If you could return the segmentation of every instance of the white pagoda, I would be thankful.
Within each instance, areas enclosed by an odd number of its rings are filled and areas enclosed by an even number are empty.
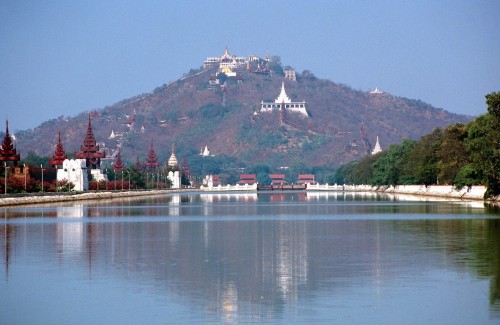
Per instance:
[[[379,138],[377,135],[376,142],[376,143],[371,153],[373,155],[374,155],[378,153],[382,152],[382,149],[379,142]]]
[[[270,112],[277,108],[279,110],[284,109],[289,112],[298,113],[308,118],[308,114],[306,110],[306,102],[304,101],[298,102],[294,102],[287,96],[285,88],[284,82],[282,82],[281,92],[274,102],[267,102],[261,101],[261,108],[260,112]]]

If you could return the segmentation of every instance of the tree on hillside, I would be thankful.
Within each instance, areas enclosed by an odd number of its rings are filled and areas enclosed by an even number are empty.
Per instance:
[[[268,65],[269,69],[275,73],[276,75],[280,75],[280,76],[284,75],[283,69],[280,56],[272,56]]]

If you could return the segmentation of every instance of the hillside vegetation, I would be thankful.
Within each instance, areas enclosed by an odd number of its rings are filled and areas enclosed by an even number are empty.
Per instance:
[[[152,143],[163,165],[171,152],[172,143],[179,161],[187,160],[194,172],[203,173],[225,170],[239,171],[263,166],[275,172],[279,167],[294,167],[302,171],[309,170],[316,166],[325,166],[332,169],[365,156],[378,135],[383,148],[406,139],[417,139],[438,127],[445,127],[451,124],[468,122],[471,117],[451,113],[420,101],[393,96],[387,93],[373,94],[330,81],[316,78],[309,70],[298,74],[298,81],[284,80],[287,93],[292,100],[306,100],[310,117],[303,117],[290,112],[282,122],[279,112],[254,114],[259,110],[261,101],[273,101],[279,94],[283,77],[277,73],[270,75],[259,75],[241,69],[242,83],[233,78],[227,78],[225,87],[209,87],[208,80],[217,70],[193,70],[184,77],[167,85],[163,85],[152,91],[91,112],[84,112],[74,117],[63,116],[43,123],[33,130],[17,132],[17,146],[24,156],[28,151],[43,157],[53,155],[59,129],[65,150],[70,155],[80,148],[86,133],[88,113],[92,113],[92,124],[95,137],[107,151],[109,156],[120,144],[122,160],[134,164],[138,156],[143,162]],[[207,145],[212,157],[200,158],[199,153]],[[364,140],[360,129],[363,123],[367,136]],[[136,120],[128,124],[124,123],[134,115]],[[110,140],[112,130],[118,136]]]

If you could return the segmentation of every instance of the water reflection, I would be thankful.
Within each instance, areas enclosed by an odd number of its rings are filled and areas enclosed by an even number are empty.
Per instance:
[[[4,219],[0,227],[5,280],[8,284],[13,267],[18,271],[22,264],[29,269],[38,263],[41,269],[52,272],[55,280],[77,264],[92,279],[96,273],[115,282],[132,283],[139,288],[151,288],[149,294],[160,297],[174,294],[187,300],[188,305],[202,306],[201,317],[229,323],[255,320],[301,319],[303,307],[328,316],[336,307],[331,301],[355,306],[362,299],[357,292],[364,292],[367,297],[376,297],[363,308],[382,308],[384,301],[397,298],[396,286],[401,282],[413,292],[425,292],[429,286],[440,286],[444,276],[448,283],[462,282],[468,273],[472,278],[489,281],[489,307],[492,319],[500,318],[500,221],[494,211],[457,202],[406,201],[389,195],[345,193],[301,193],[205,194],[187,194],[115,201],[3,209]],[[327,300],[319,299],[327,292]],[[375,213],[386,218],[374,218]],[[185,322],[194,321],[188,317]]]

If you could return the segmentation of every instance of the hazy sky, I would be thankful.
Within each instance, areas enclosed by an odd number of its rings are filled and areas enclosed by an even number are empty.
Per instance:
[[[351,86],[355,89],[370,90],[376,86],[393,95],[421,100],[452,112],[476,115],[486,113],[484,94],[500,90],[500,1],[309,1],[104,1],[45,1],[3,0],[0,4],[0,126],[8,118],[11,131],[34,128],[44,121],[64,115],[73,116],[81,112],[103,107],[133,96],[151,91],[158,86],[178,78],[191,69],[200,67],[207,56],[221,55],[227,45],[231,54],[242,56],[271,54],[280,56],[283,64],[291,66],[300,72],[306,69],[312,71],[316,76]]]

